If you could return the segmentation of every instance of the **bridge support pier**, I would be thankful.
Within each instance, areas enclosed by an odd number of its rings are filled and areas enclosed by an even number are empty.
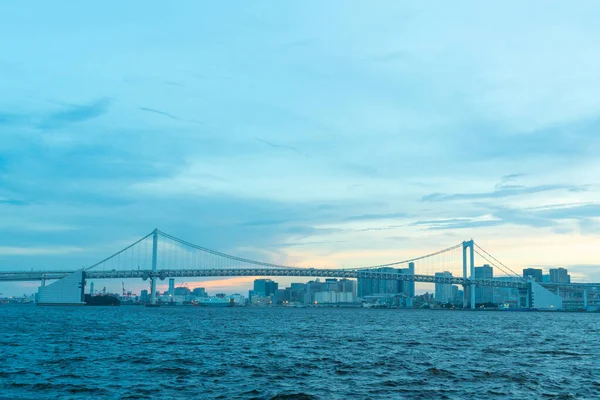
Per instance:
[[[154,273],[156,272],[157,264],[158,239],[158,231],[156,228],[153,232],[153,240],[152,263],[152,272]],[[154,275],[150,277],[151,281],[151,304],[154,305],[156,304],[156,280],[158,276]]]
[[[474,240],[463,242],[463,278],[465,283],[463,285],[463,308],[467,308],[467,304],[470,303],[470,308],[475,309],[475,284],[467,284],[467,280],[474,280]],[[467,264],[467,249],[469,249],[469,263]],[[469,270],[467,273],[467,265],[469,265]]]
[[[151,294],[150,303],[153,305],[157,304],[156,303],[156,277],[150,277],[151,285]]]

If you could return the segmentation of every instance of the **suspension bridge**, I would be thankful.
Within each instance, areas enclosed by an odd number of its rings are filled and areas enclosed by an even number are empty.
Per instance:
[[[108,257],[82,270],[84,279],[113,279],[136,278],[150,281],[151,292],[150,297],[152,305],[156,302],[156,281],[171,278],[262,276],[319,277],[363,279],[392,280],[436,284],[459,285],[464,288],[463,306],[475,308],[475,287],[511,288],[526,292],[531,289],[530,283],[517,273],[479,246],[472,240],[463,242],[436,252],[405,260],[390,263],[352,268],[337,269],[286,265],[254,260],[228,254],[202,247],[155,229],[150,233]],[[47,280],[62,279],[77,271],[18,271],[14,272],[0,272],[0,281],[42,281],[43,286]],[[494,277],[477,277],[475,271],[475,255],[495,270]]]

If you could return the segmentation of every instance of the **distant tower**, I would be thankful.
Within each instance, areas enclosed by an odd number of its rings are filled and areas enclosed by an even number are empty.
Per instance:
[[[168,293],[170,296],[174,296],[175,281],[174,278],[170,278],[169,281],[169,286]]]
[[[94,282],[91,282],[90,285],[90,295],[92,295],[93,297],[94,291]]]

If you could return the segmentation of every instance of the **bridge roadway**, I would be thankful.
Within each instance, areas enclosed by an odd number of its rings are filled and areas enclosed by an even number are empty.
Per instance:
[[[85,279],[115,279],[138,278],[146,280],[153,277],[163,280],[167,278],[218,277],[247,276],[283,276],[306,277],[349,278],[358,279],[356,278],[408,281],[444,284],[485,286],[511,288],[526,289],[526,282],[521,280],[507,280],[495,279],[473,280],[456,277],[439,277],[427,275],[414,275],[386,272],[363,270],[341,269],[287,268],[226,268],[224,269],[168,269],[158,270],[153,273],[151,270],[99,271],[85,271]],[[0,272],[0,281],[36,281],[60,279],[76,271],[25,271],[21,272]]]

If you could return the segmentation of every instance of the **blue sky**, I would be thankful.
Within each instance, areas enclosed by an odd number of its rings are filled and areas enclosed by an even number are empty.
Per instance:
[[[515,270],[527,266],[566,266],[581,280],[600,280],[600,160],[600,52],[597,2],[578,2],[577,8],[557,2],[405,2],[301,1],[206,2],[108,1],[96,4],[71,1],[7,1],[1,5],[0,22],[0,270],[74,268],[91,264],[156,227],[203,246],[246,256],[341,267],[375,264],[419,255],[472,238]],[[0,293],[21,293],[23,285],[0,285]],[[228,282],[235,290],[247,283]]]

